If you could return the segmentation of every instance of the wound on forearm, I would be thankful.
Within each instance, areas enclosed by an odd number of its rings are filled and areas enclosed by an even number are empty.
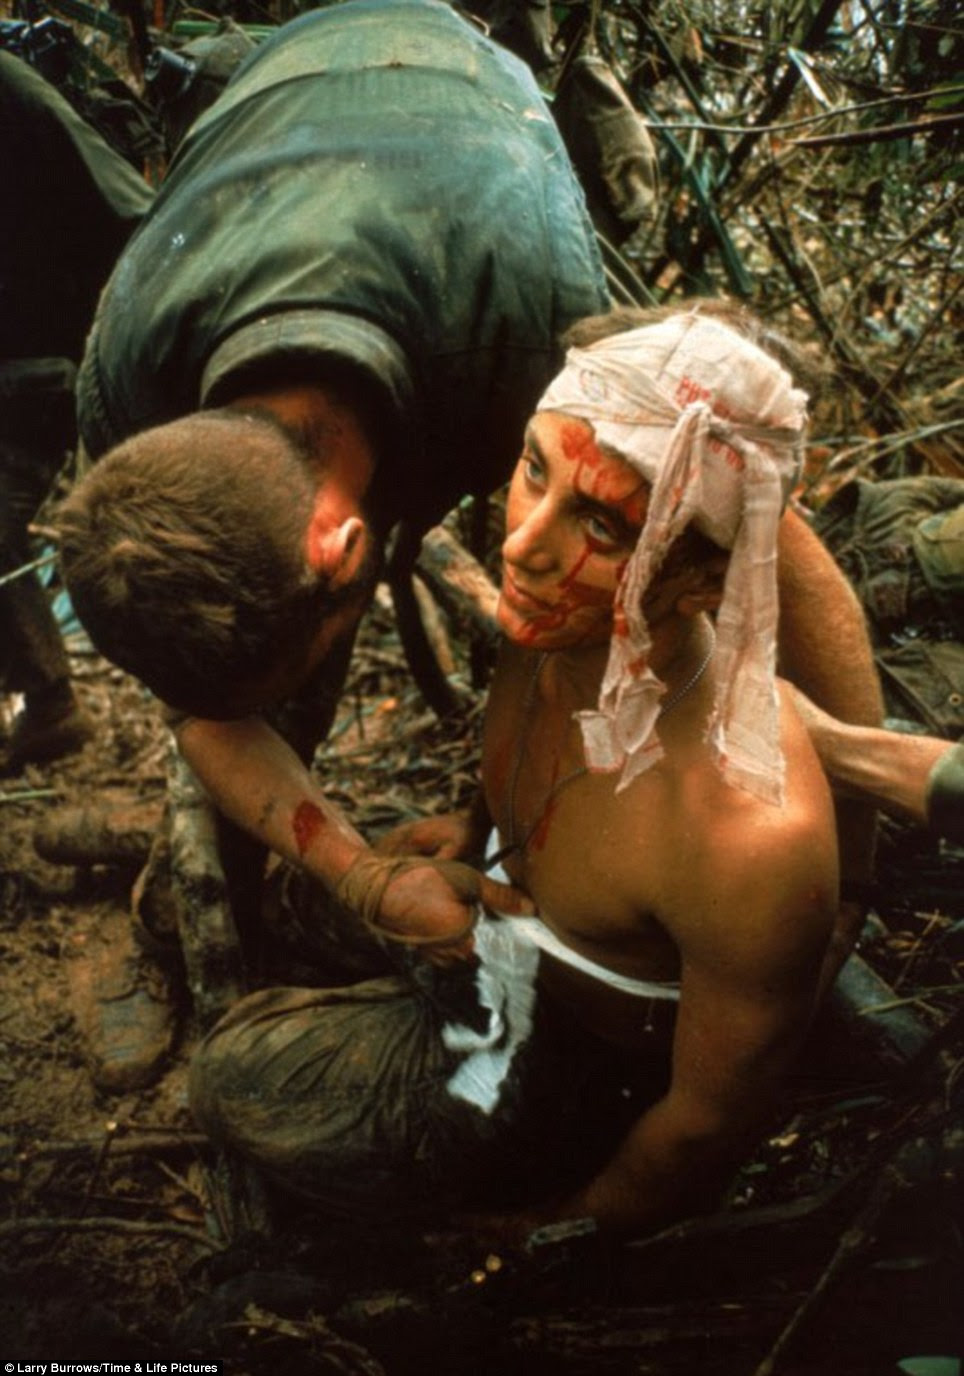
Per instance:
[[[326,820],[320,808],[312,802],[305,800],[298,804],[292,816],[292,830],[295,843],[299,856],[303,858],[318,835],[326,827]]]

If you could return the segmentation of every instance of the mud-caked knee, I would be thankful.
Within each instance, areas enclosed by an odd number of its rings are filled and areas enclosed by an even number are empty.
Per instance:
[[[246,996],[219,1022],[199,1047],[191,1067],[189,1091],[192,1111],[199,1126],[219,1145],[237,1152],[287,1188],[341,1214],[420,1205],[436,1196],[451,1164],[446,1146],[460,1109],[446,1090],[456,1060],[441,1041],[432,1008],[401,979],[383,978],[340,989],[275,989]]]

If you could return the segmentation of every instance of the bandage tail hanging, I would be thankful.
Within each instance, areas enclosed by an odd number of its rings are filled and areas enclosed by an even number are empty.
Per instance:
[[[651,637],[644,610],[646,595],[676,537],[691,523],[731,555],[717,622],[714,704],[707,738],[725,780],[773,804],[782,801],[784,776],[775,674],[778,612],[776,569],[777,530],[785,501],[799,475],[807,401],[778,362],[737,331],[715,319],[694,312],[607,337],[586,349],[570,349],[565,366],[537,407],[574,416],[591,424],[598,444],[631,464],[652,487],[647,518],[616,595],[610,652],[596,709],[578,714],[588,766],[597,771],[618,772],[620,790],[663,757],[657,727],[664,686],[650,667]]]

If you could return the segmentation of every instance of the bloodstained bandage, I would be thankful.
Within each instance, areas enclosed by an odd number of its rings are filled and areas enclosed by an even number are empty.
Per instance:
[[[725,781],[775,805],[782,801],[785,765],[780,747],[779,707],[774,678],[777,621],[776,542],[781,513],[800,472],[807,415],[806,398],[779,363],[738,331],[695,310],[569,350],[564,367],[535,408],[585,423],[593,430],[597,449],[620,456],[649,486],[647,518],[616,592],[610,651],[596,709],[578,713],[589,769],[619,773],[618,792],[663,755],[656,726],[664,687],[648,664],[651,639],[645,613],[645,595],[674,539],[691,523],[730,555],[718,614],[715,695],[707,739]],[[587,468],[599,477],[584,430],[567,427],[571,457],[580,479]]]

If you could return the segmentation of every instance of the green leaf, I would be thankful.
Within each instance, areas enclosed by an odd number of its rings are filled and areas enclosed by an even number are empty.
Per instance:
[[[964,84],[957,83],[945,89],[937,88],[926,102],[924,108],[931,111],[953,110],[964,104]]]
[[[947,1356],[917,1356],[899,1360],[897,1369],[906,1376],[962,1376],[962,1370],[960,1358]]]

